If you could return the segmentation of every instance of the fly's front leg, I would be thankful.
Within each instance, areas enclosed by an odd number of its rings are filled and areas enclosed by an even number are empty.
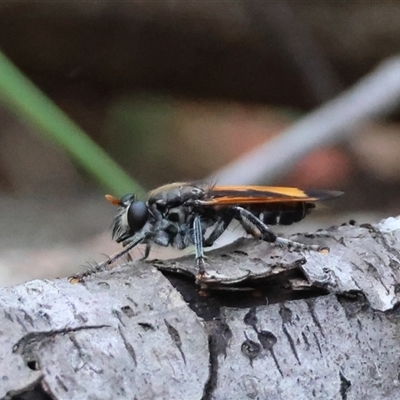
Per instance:
[[[129,253],[132,249],[145,240],[147,235],[142,233],[138,233],[132,237],[130,241],[126,243],[122,249],[111,256],[110,255],[109,259],[102,263],[100,264],[109,265],[115,262],[116,260]]]
[[[146,243],[145,252],[142,258],[140,259],[142,260],[146,260],[148,257],[150,253],[151,247],[150,243]]]
[[[263,240],[268,242],[287,247],[290,249],[299,250],[309,250],[321,252],[329,252],[329,248],[317,245],[310,245],[304,244],[287,239],[276,236],[262,221],[249,211],[239,206],[232,207],[235,211],[235,218],[239,221],[246,231],[256,237],[259,235],[253,233],[254,229],[252,228],[255,227],[260,235],[259,237]]]
[[[203,234],[201,225],[200,216],[198,215],[194,217],[193,226],[193,239],[195,247],[196,257],[196,264],[198,268],[200,276],[205,274],[204,258],[205,259],[203,248]]]
[[[142,234],[137,234],[132,237],[130,242],[126,243],[122,249],[115,253],[111,256],[107,260],[96,265],[84,272],[72,276],[68,279],[72,282],[76,281],[81,282],[87,277],[96,273],[104,271],[107,267],[126,254],[136,246],[145,240],[147,235],[146,233],[140,233]]]

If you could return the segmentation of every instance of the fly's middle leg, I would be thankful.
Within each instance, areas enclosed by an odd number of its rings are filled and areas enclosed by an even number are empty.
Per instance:
[[[329,252],[329,248],[317,245],[310,245],[304,244],[280,237],[276,235],[257,217],[252,213],[244,208],[239,206],[234,206],[233,208],[235,212],[234,218],[237,219],[246,231],[246,232],[267,242],[272,243],[286,247],[290,249],[297,250],[310,250],[325,253]]]
[[[203,234],[201,225],[200,216],[198,215],[194,218],[193,225],[193,239],[195,247],[196,257],[196,263],[200,275],[204,275],[205,273],[205,268],[204,261],[205,259],[203,247]]]

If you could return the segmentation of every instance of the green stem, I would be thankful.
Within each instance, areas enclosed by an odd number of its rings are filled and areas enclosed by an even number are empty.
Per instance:
[[[117,163],[112,160],[102,148],[98,145],[77,125],[25,76],[21,72],[4,54],[0,52],[0,100],[5,107],[31,125],[35,126],[38,132],[61,147],[78,163],[102,184],[118,196],[130,192],[142,193],[143,189],[122,170]]]

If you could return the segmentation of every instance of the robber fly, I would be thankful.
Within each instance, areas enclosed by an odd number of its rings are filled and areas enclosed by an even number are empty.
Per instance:
[[[315,202],[338,196],[342,192],[313,190],[305,191],[296,188],[263,186],[215,186],[199,183],[172,183],[150,191],[147,201],[141,201],[132,194],[128,194],[119,199],[106,194],[107,200],[119,207],[112,226],[112,238],[125,247],[104,262],[109,265],[139,244],[146,244],[145,259],[149,254],[151,245],[172,246],[181,250],[194,244],[196,261],[200,277],[205,274],[204,255],[203,248],[212,246],[227,228],[233,220],[237,220],[246,232],[256,238],[292,249],[298,249],[328,252],[329,248],[316,245],[307,245],[279,237],[270,230],[268,225],[288,225],[301,220],[315,207]]]

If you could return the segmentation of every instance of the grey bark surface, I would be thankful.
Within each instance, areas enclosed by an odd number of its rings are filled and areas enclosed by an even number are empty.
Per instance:
[[[82,283],[73,284],[67,279],[36,281],[0,290],[0,398],[85,399],[356,399],[399,399],[400,337],[399,293],[400,239],[400,218],[390,218],[375,226],[344,225],[310,234],[299,234],[291,237],[302,242],[323,243],[331,248],[330,254],[288,252],[254,240],[244,239],[209,253],[207,269],[216,279],[208,286],[196,287],[193,278],[196,274],[193,257],[185,257],[177,260],[148,262],[136,261],[90,276]]]

